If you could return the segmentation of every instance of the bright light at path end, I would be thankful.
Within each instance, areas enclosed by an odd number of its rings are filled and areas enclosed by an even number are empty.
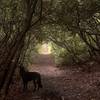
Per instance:
[[[51,48],[50,44],[45,44],[47,43],[43,44],[39,50],[39,53],[42,54],[51,54]]]

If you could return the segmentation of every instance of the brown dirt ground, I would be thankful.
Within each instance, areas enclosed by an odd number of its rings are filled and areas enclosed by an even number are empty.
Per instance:
[[[100,71],[90,72],[92,73],[83,72],[77,69],[73,68],[70,67],[72,66],[66,66],[66,69],[61,69],[57,68],[54,64],[54,60],[52,56],[50,55],[38,55],[35,59],[35,63],[32,65],[28,67],[29,71],[36,71],[40,73],[42,78],[43,88],[38,91],[34,92],[33,91],[33,84],[30,82],[29,86],[27,91],[23,92],[22,89],[22,82],[19,77],[15,78],[13,84],[11,85],[7,100],[61,100],[61,99],[53,99],[54,95],[56,97],[58,96],[59,98],[61,97],[62,99],[63,100],[100,100]],[[46,97],[50,99],[40,99],[43,98]]]

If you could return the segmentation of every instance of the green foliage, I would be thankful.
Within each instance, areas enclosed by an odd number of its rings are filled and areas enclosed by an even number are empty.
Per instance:
[[[55,58],[55,63],[58,65],[65,65],[70,64],[71,65],[77,63],[84,62],[82,61],[88,60],[89,56],[88,53],[88,49],[86,45],[85,46],[84,42],[81,41],[79,37],[80,36],[75,36],[77,37],[70,37],[72,38],[68,37],[67,38],[70,46],[71,46],[70,50],[72,51],[70,52],[65,49],[66,48],[61,48],[61,47],[53,43],[52,44],[52,53],[54,54]]]
[[[28,50],[27,51],[25,54],[25,62],[32,62],[32,57],[38,50],[37,46],[36,48],[36,45],[43,42],[43,41],[48,42],[48,41],[52,42],[53,48],[53,52],[56,58],[56,60],[61,60],[56,62],[67,63],[67,62],[72,63],[81,61],[84,59],[88,56],[88,48],[93,50],[96,49],[96,51],[100,51],[100,43],[99,39],[100,37],[98,34],[100,31],[100,0],[47,0],[42,2],[50,2],[48,7],[47,3],[44,5],[44,9],[46,5],[46,10],[45,12],[43,8],[43,19],[47,19],[44,21],[44,20],[42,21],[48,23],[46,24],[42,23],[41,27],[35,27],[35,29],[32,29],[28,32],[26,37],[24,50]],[[2,23],[4,24],[0,26],[0,38],[1,40],[7,35],[9,38],[7,42],[8,43],[15,37],[16,33],[22,32],[23,28],[24,30],[27,15],[26,14],[27,10],[27,6],[26,6],[24,1],[22,0],[1,0],[0,3],[1,3],[0,12],[0,23]],[[30,33],[31,35],[29,36],[31,36],[29,45],[27,48],[28,37]],[[35,14],[33,15],[37,20],[37,15],[36,17]],[[34,22],[35,19],[32,19],[31,25],[33,21]],[[40,9],[38,8],[38,6],[36,10]],[[36,12],[36,16],[37,14],[39,12]]]
[[[75,44],[79,43],[80,40],[83,40],[84,41],[81,41],[84,46],[81,51],[83,50],[87,51],[86,55],[87,57],[88,52],[87,47],[90,51],[90,55],[93,55],[90,57],[96,56],[100,54],[100,34],[100,0],[52,0],[50,13],[48,14],[47,18],[49,19],[48,22],[49,23],[50,21],[50,24],[45,26],[43,30],[46,30],[46,32],[44,32],[47,36],[50,41],[51,41],[62,48],[66,49],[71,55],[78,55],[76,58],[79,59],[82,57],[80,56],[79,56],[78,51],[80,54],[80,50],[77,49],[75,49],[79,47]],[[75,38],[70,36],[75,36],[77,35],[77,33],[80,38],[78,42],[75,40],[72,41],[70,38]]]

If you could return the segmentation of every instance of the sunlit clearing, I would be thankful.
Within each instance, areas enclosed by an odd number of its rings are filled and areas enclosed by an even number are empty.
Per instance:
[[[39,53],[42,54],[51,54],[51,48],[50,44],[45,44],[47,43],[43,44],[39,50]]]

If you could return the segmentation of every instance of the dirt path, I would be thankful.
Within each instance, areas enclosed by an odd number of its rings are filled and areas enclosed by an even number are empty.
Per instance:
[[[38,55],[35,60],[34,63],[34,65],[30,66],[29,67],[29,71],[36,71],[40,73],[42,77],[43,89],[40,90],[33,93],[33,84],[30,84],[28,90],[25,92],[22,91],[22,83],[16,82],[11,88],[13,89],[9,92],[13,94],[8,100],[41,100],[40,97],[42,95],[44,95],[53,98],[53,96],[60,96],[65,98],[62,100],[100,100],[100,86],[97,86],[98,83],[100,79],[100,72],[90,73],[85,73],[77,70],[73,68],[73,69],[69,67],[65,70],[62,70],[54,66],[54,60],[52,56],[50,55]],[[53,99],[47,99],[49,100],[53,100]],[[60,100],[61,99],[57,99],[58,100]]]

